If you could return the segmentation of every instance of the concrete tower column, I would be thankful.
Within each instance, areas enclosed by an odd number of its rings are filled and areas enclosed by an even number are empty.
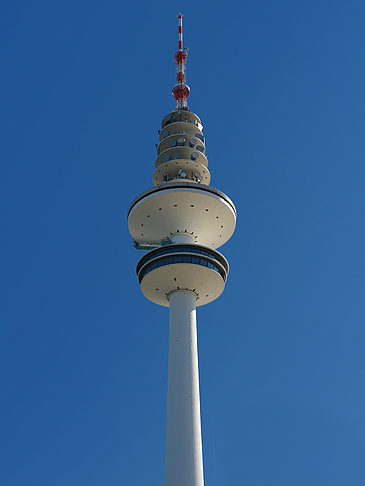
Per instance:
[[[201,429],[199,383],[197,338],[196,315],[196,297],[194,293],[189,291],[175,291],[170,295],[169,304],[169,346],[168,369],[167,412],[166,437],[165,476],[165,486],[204,486]]]
[[[174,243],[178,244],[185,243],[189,244],[190,243],[194,243],[194,239],[192,235],[191,234],[183,233],[178,233],[171,237],[171,241]]]

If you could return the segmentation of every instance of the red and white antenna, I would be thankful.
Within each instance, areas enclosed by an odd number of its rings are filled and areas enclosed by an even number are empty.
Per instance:
[[[187,59],[187,49],[183,47],[182,20],[182,14],[179,14],[178,17],[178,50],[175,55],[175,60],[177,67],[177,83],[172,90],[172,94],[176,101],[176,110],[181,109],[189,110],[188,109],[187,99],[190,93],[190,87],[186,84],[185,75],[185,67]]]

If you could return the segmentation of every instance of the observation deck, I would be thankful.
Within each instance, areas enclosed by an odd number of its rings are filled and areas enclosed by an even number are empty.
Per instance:
[[[146,298],[157,304],[164,306],[169,306],[169,295],[176,290],[190,290],[196,294],[196,306],[204,305],[213,301],[223,292],[229,269],[227,260],[219,252],[200,245],[190,244],[174,244],[156,249],[149,252],[141,258],[137,265],[136,271],[142,291]]]

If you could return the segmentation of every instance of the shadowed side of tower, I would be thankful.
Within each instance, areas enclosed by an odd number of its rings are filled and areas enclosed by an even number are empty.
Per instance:
[[[169,343],[165,475],[165,486],[204,486],[201,430],[196,314],[196,307],[212,302],[223,292],[228,273],[228,261],[216,250],[232,236],[236,222],[236,210],[231,200],[221,191],[211,187],[202,125],[198,116],[190,111],[187,104],[190,88],[186,85],[185,74],[187,51],[183,48],[182,29],[182,14],[178,16],[179,47],[175,57],[177,68],[177,83],[172,91],[177,108],[162,119],[153,180],[154,186],[139,195],[131,205],[128,212],[128,225],[136,248],[149,251],[139,260],[136,270],[141,289],[145,297],[155,303],[169,308]]]

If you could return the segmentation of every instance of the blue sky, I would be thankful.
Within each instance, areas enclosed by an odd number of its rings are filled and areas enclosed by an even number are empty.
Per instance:
[[[187,76],[191,89],[190,108],[203,119],[212,184],[235,201],[239,217],[235,235],[221,250],[231,264],[226,292],[215,302],[198,310],[199,351],[205,479],[207,485],[292,486],[361,486],[365,483],[364,246],[364,149],[365,3],[361,1],[141,2],[56,1],[12,2],[3,5],[0,35],[2,66],[1,186],[3,242],[0,371],[0,483],[5,486],[158,486],[163,482],[168,329],[168,313],[142,297],[134,271],[141,253],[134,249],[127,229],[126,214],[132,199],[151,185],[160,118],[173,109],[174,55],[177,43],[177,13],[184,12],[185,45],[190,47]]]

